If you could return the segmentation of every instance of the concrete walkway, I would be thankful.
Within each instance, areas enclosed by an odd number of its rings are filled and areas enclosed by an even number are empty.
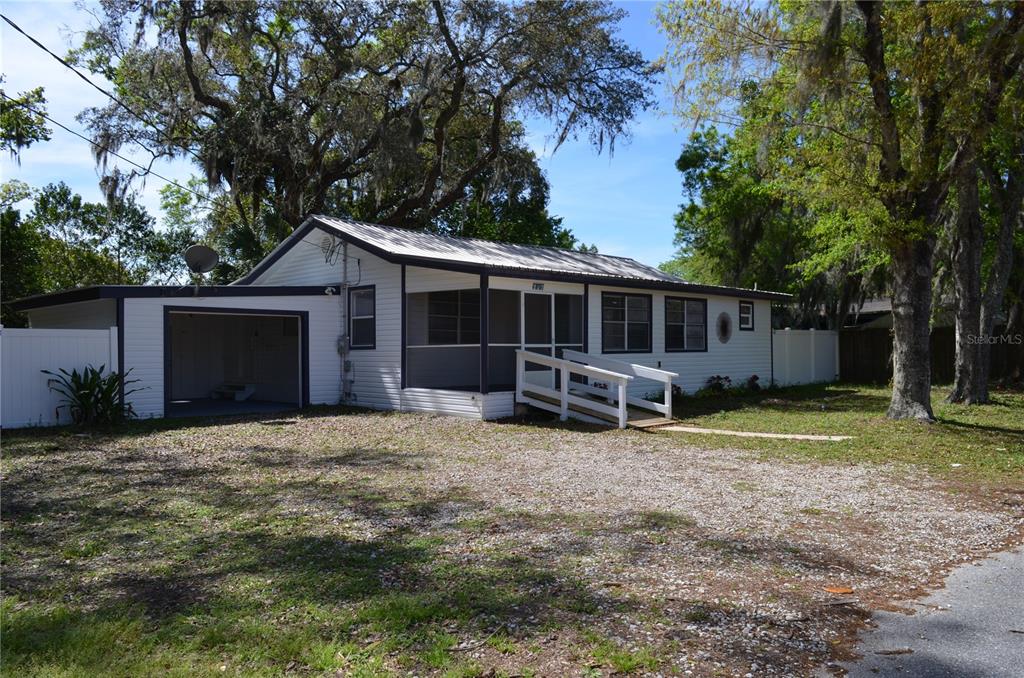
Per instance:
[[[657,431],[683,432],[691,433],[723,435],[753,438],[765,438],[795,440],[840,441],[852,439],[852,436],[807,434],[786,434],[738,431],[679,425],[658,426]]]
[[[842,664],[852,678],[876,678],[880,676],[897,676],[911,678],[982,678],[1009,678],[1024,675],[1024,548],[998,554],[980,563],[960,566],[947,579],[945,588],[911,604],[917,612],[912,615],[877,611],[872,617],[878,628],[867,632],[856,649],[864,657],[856,662]]]

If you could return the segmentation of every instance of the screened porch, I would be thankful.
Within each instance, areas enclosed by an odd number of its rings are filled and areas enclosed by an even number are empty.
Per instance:
[[[492,289],[482,285],[478,288],[416,292],[406,294],[405,360],[404,371],[406,388],[426,388],[477,392],[481,393],[514,391],[516,383],[516,351],[521,349],[547,356],[561,357],[563,350],[586,351],[584,295],[551,292]],[[555,386],[556,370],[542,365],[530,364],[528,368],[527,380],[542,386]]]

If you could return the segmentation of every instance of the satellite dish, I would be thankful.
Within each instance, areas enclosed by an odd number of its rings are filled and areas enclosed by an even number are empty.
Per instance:
[[[189,247],[185,250],[184,255],[185,260],[189,269],[192,273],[200,274],[209,272],[216,266],[219,261],[219,256],[216,251],[209,247],[197,244]]]

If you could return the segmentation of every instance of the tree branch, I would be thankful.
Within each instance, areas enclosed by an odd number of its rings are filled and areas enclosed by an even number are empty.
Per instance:
[[[188,30],[191,25],[195,3],[191,0],[183,0],[181,4],[182,15],[178,23],[177,31],[179,43],[181,49],[186,76],[189,82],[193,95],[199,103],[216,108],[227,116],[233,116],[234,108],[227,102],[204,91],[200,81],[194,70],[194,59],[192,51],[188,44]]]
[[[905,173],[902,163],[901,143],[899,131],[891,98],[889,78],[884,55],[884,42],[880,18],[881,4],[870,0],[859,0],[857,4],[865,19],[864,35],[865,41],[862,56],[868,69],[870,86],[875,110],[879,117],[879,124],[882,141],[880,145],[882,156],[879,169],[885,181],[892,182],[898,181]]]

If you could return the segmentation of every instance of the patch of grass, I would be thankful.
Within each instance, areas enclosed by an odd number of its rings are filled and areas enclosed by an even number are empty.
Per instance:
[[[623,648],[609,640],[605,639],[597,642],[589,649],[594,661],[611,669],[616,673],[628,674],[640,671],[653,671],[659,666],[661,662],[654,650],[649,647],[641,647],[634,649]]]
[[[511,654],[516,652],[520,648],[515,638],[503,633],[501,634],[496,634],[488,639],[486,644],[492,648],[503,654]]]
[[[637,522],[639,529],[654,530],[663,530],[680,528],[693,526],[694,522],[692,518],[681,514],[667,511],[651,510],[648,510],[639,512]]]
[[[743,431],[840,435],[854,436],[852,440],[838,442],[786,440],[683,433],[674,433],[689,444],[748,449],[770,456],[794,457],[827,462],[905,463],[920,466],[932,472],[993,481],[1019,479],[1024,473],[1024,393],[994,391],[992,404],[981,406],[954,405],[943,402],[949,388],[935,387],[931,401],[938,422],[931,424],[909,421],[892,421],[885,417],[891,390],[882,387],[830,384],[791,387],[716,398],[676,398],[675,415],[688,425]]]

